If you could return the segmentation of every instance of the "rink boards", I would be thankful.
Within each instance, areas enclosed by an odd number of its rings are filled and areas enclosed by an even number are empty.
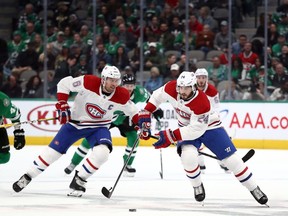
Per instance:
[[[280,149],[288,149],[288,135],[287,131],[288,125],[288,118],[287,113],[288,107],[288,103],[271,103],[267,102],[263,103],[228,102],[226,103],[222,102],[220,110],[221,119],[225,128],[238,148]],[[27,144],[30,145],[48,145],[61,126],[57,120],[51,120],[37,123],[22,125],[25,131]],[[21,121],[27,121],[38,119],[56,117],[57,115],[54,105],[56,101],[43,101],[39,100],[33,101],[13,100],[14,104],[21,108],[22,118],[21,116]],[[164,112],[164,116],[160,123],[153,119],[152,120],[152,133],[154,134],[161,130],[169,128],[177,128],[176,111],[167,103],[160,105]],[[122,145],[126,145],[126,139],[122,138],[118,130],[115,128],[110,131],[113,138],[113,145],[117,146]],[[151,139],[147,141],[141,141],[140,146],[150,146],[155,140]],[[9,128],[8,131],[9,137],[12,144],[13,134],[13,128]],[[136,105],[141,109],[144,105],[143,104]],[[73,106],[73,101],[68,103]]]

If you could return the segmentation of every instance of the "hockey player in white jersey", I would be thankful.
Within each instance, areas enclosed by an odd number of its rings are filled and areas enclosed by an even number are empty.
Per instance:
[[[211,84],[208,81],[208,73],[206,69],[204,68],[199,68],[195,71],[195,75],[197,84],[197,88],[203,91],[207,96],[210,102],[211,107],[211,111],[216,112],[220,115],[220,102],[218,90]],[[199,153],[198,160],[202,174],[204,172],[206,168],[204,158],[204,156],[200,154]],[[229,173],[230,172],[218,159],[218,162],[220,166],[225,172]],[[206,147],[202,144],[200,148],[199,147],[199,152],[204,151],[202,150]]]
[[[139,122],[139,127],[147,133],[150,133],[151,118],[151,114],[158,108],[161,103],[168,102],[173,106],[177,114],[179,128],[173,130],[169,129],[158,132],[159,140],[152,145],[157,149],[169,147],[172,143],[177,142],[177,152],[181,158],[182,164],[187,176],[193,187],[195,199],[200,202],[205,199],[205,190],[202,181],[200,167],[197,160],[199,147],[203,143],[231,170],[242,185],[246,187],[260,204],[266,204],[268,200],[267,196],[263,193],[257,185],[250,171],[241,158],[237,155],[235,147],[222,125],[218,114],[214,112],[210,112],[210,103],[204,92],[197,89],[195,74],[191,72],[182,72],[176,81],[171,81],[167,83],[162,87],[153,92],[151,97],[142,111],[138,114]]]
[[[57,97],[58,101],[55,108],[58,110],[60,123],[63,124],[59,131],[46,149],[34,160],[32,165],[22,177],[12,185],[15,192],[19,192],[29,184],[32,179],[36,177],[48,168],[53,163],[63,155],[73,143],[82,138],[86,138],[91,147],[92,151],[79,170],[75,172],[75,175],[70,185],[71,193],[67,195],[80,197],[86,190],[85,186],[87,179],[95,173],[108,159],[109,154],[112,150],[112,141],[109,127],[112,121],[114,111],[119,110],[123,111],[131,119],[134,124],[138,124],[138,110],[135,104],[131,102],[129,92],[120,85],[121,79],[121,75],[118,69],[114,66],[105,66],[101,74],[101,78],[91,75],[86,75],[74,78],[70,76],[62,79],[57,86]],[[70,92],[77,92],[71,112],[68,103],[68,99]]]

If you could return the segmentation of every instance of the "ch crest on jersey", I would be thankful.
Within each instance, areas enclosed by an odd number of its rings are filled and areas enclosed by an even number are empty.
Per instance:
[[[190,119],[191,115],[187,113],[182,110],[181,111],[178,107],[176,110],[176,111],[182,118],[186,119]]]
[[[88,103],[87,105],[86,103],[86,110],[89,116],[94,119],[99,119],[103,118],[103,117],[106,113],[106,111],[102,109],[102,108],[94,104],[92,104]]]

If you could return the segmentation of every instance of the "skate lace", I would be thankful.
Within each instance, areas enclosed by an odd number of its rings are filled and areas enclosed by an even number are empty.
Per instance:
[[[257,187],[252,191],[252,192],[254,196],[258,199],[259,199],[264,195],[261,190]]]
[[[201,185],[197,187],[194,187],[195,196],[196,195],[203,194],[204,193],[202,185]]]
[[[85,188],[86,182],[82,180],[78,177],[76,177],[76,182],[78,185],[83,187],[84,188]]]
[[[23,188],[27,186],[29,182],[23,175],[22,179],[21,177],[17,183],[17,185],[21,188]]]

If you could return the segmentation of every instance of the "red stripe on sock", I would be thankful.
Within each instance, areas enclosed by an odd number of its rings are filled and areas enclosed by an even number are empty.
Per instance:
[[[193,172],[197,171],[198,168],[199,170],[199,165],[196,167],[197,168],[191,171],[185,170],[184,168],[185,172],[190,173],[195,173]]]
[[[96,170],[98,170],[98,168],[93,165],[88,158],[86,160],[91,167]]]
[[[50,165],[40,156],[38,156],[39,160],[46,166],[48,167]]]
[[[244,174],[248,169],[248,167],[246,167],[243,171],[236,175],[234,176],[238,177]]]

